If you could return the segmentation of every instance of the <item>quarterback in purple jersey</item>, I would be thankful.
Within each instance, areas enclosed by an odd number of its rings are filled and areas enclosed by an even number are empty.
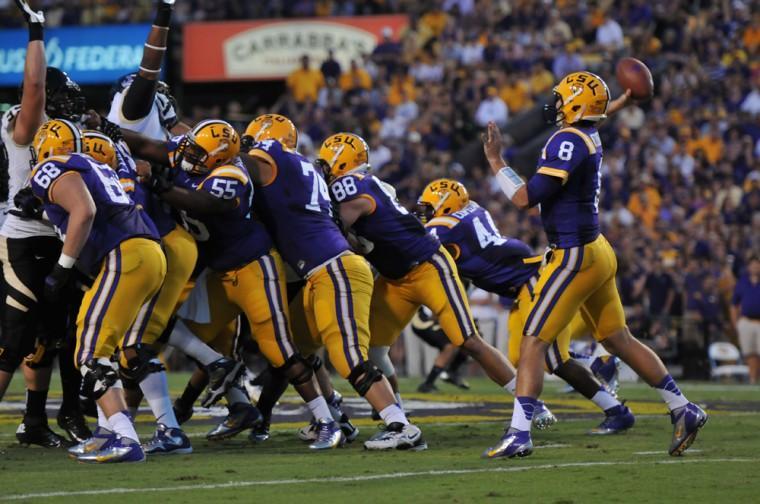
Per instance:
[[[461,282],[455,261],[435,236],[427,232],[421,222],[398,203],[394,189],[368,172],[369,149],[363,138],[351,133],[337,133],[327,138],[320,149],[319,158],[330,184],[331,195],[338,206],[343,226],[353,232],[362,244],[364,254],[380,274],[375,283],[370,309],[371,357],[391,379],[397,394],[398,387],[393,366],[388,355],[389,350],[421,305],[427,306],[434,313],[447,337],[454,345],[463,347],[482,367],[493,381],[510,391],[515,379],[514,370],[504,356],[480,337],[472,316],[465,289]],[[541,413],[542,419],[554,418],[544,407]]]
[[[514,366],[518,365],[524,324],[531,307],[530,303],[542,263],[542,256],[536,256],[527,244],[517,239],[502,236],[488,211],[470,199],[466,187],[455,180],[439,179],[428,184],[418,200],[418,212],[426,223],[426,228],[440,240],[456,260],[460,274],[479,288],[514,300],[509,315],[509,360]],[[599,426],[591,430],[590,434],[611,434],[624,431],[633,425],[635,417],[593,375],[589,370],[570,357],[569,344],[575,330],[585,331],[586,326],[580,315],[576,315],[570,327],[562,332],[547,351],[545,361],[546,369],[566,381],[605,412],[605,419]],[[541,426],[540,412],[532,418],[532,425]]]
[[[601,174],[602,146],[597,129],[600,122],[624,106],[629,101],[630,91],[611,103],[607,85],[600,77],[589,72],[575,72],[564,77],[553,89],[554,102],[545,107],[547,119],[561,127],[548,140],[542,152],[536,173],[526,184],[503,160],[501,134],[496,124],[490,123],[483,139],[485,154],[503,192],[519,209],[540,205],[544,229],[553,248],[551,259],[541,273],[535,287],[530,312],[525,323],[515,405],[511,425],[497,445],[483,452],[486,458],[524,456],[533,452],[530,432],[531,420],[543,383],[543,363],[547,350],[579,310],[594,336],[609,352],[628,364],[651,386],[657,389],[670,410],[674,428],[669,454],[680,455],[688,448],[707,419],[705,412],[686,399],[656,354],[633,337],[627,327],[622,305],[615,281],[617,262],[614,251],[599,230],[598,208]]]
[[[258,199],[255,205],[285,260],[306,281],[303,293],[306,319],[312,338],[324,345],[335,368],[379,413],[387,427],[381,439],[372,438],[364,444],[367,449],[421,449],[425,446],[420,429],[410,423],[396,401],[388,381],[379,368],[368,358],[370,301],[372,296],[373,276],[365,259],[353,252],[334,219],[329,190],[320,170],[297,152],[297,130],[290,120],[281,115],[267,114],[256,118],[249,124],[244,137],[252,144],[247,156],[241,156],[256,186]]]
[[[141,314],[150,311],[153,299],[161,287],[166,271],[166,262],[154,227],[124,191],[115,172],[110,168],[83,154],[82,136],[76,126],[66,120],[52,120],[42,125],[35,136],[33,144],[38,162],[33,171],[30,184],[33,194],[42,201],[45,213],[64,238],[62,252],[58,263],[45,282],[45,295],[52,300],[61,298],[72,276],[72,269],[75,264],[85,272],[97,275],[92,287],[85,293],[77,320],[76,362],[83,376],[83,391],[95,399],[107,420],[108,429],[103,441],[94,450],[79,454],[78,460],[84,462],[129,462],[146,460],[127,410],[117,368],[110,360],[116,348]]]

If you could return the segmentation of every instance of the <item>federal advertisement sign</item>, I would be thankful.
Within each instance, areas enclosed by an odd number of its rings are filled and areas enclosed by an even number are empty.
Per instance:
[[[132,25],[112,25],[92,27],[67,27],[46,29],[45,36],[46,57],[48,65],[57,67],[65,71],[79,84],[103,84],[115,82],[118,77],[137,70],[142,56],[144,42],[150,29],[150,24],[134,24]],[[27,29],[0,30],[0,86],[16,86],[22,81],[28,35]]]
[[[326,56],[329,49],[334,49],[336,58],[344,68],[348,67],[350,60],[371,52],[382,38],[382,32],[389,28],[394,40],[408,24],[408,17],[399,15],[386,16],[343,17],[329,18],[201,23],[189,23],[184,26],[183,70],[184,80],[192,82],[275,79],[283,78],[298,67],[301,56],[306,54],[311,57],[313,67],[317,67]]]

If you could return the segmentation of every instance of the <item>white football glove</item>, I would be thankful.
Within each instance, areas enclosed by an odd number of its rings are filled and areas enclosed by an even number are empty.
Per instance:
[[[29,23],[44,23],[44,15],[42,11],[34,11],[28,4],[25,0],[15,0],[16,5],[22,12],[28,24]]]

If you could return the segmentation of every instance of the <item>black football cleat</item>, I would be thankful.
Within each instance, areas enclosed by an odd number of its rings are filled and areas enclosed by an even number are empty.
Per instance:
[[[251,429],[248,440],[254,443],[261,443],[267,441],[270,437],[270,421],[265,419],[258,425]]]
[[[418,386],[417,391],[417,392],[422,393],[429,393],[438,392],[439,390],[435,383],[423,382]]]
[[[47,448],[68,448],[73,445],[65,438],[52,431],[46,422],[34,425],[29,425],[23,421],[19,426],[16,432],[16,438],[20,444],[26,446],[35,445]]]
[[[57,425],[66,432],[70,440],[76,444],[82,443],[93,436],[92,432],[88,426],[84,416],[80,413],[68,414],[60,411],[57,417]]]
[[[262,416],[258,409],[253,405],[242,403],[236,403],[231,406],[227,418],[206,434],[206,438],[210,441],[217,441],[233,437],[245,430],[257,427],[262,421]]]
[[[237,380],[244,371],[244,366],[242,362],[237,361],[224,357],[212,363],[206,368],[209,375],[209,383],[206,394],[200,403],[203,407],[208,408],[215,404]]]

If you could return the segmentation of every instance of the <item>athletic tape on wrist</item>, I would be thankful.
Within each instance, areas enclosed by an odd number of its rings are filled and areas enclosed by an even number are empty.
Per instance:
[[[499,171],[496,178],[501,189],[510,200],[511,200],[519,189],[525,185],[525,183],[513,169],[508,166],[504,166]]]
[[[76,262],[76,258],[74,258],[63,253],[62,252],[58,260],[58,264],[64,268],[69,269],[70,269],[74,266]]]

